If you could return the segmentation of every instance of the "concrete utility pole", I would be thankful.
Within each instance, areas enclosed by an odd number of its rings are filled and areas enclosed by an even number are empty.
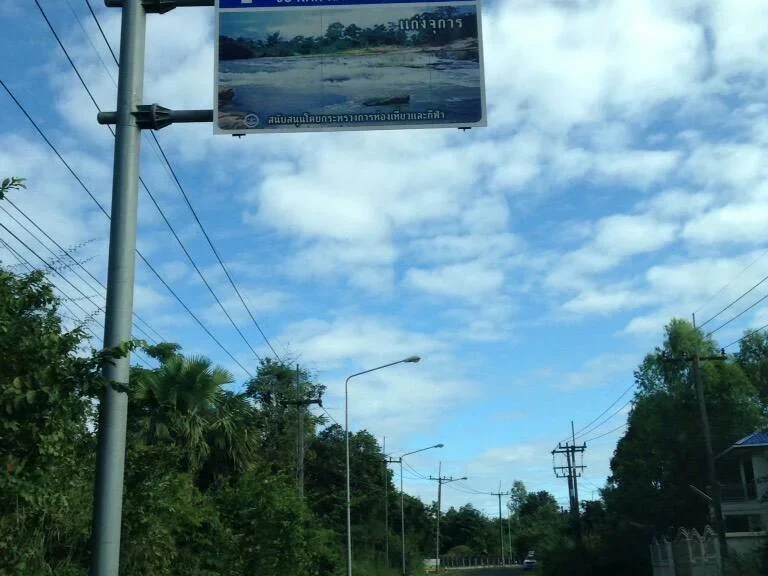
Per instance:
[[[303,411],[301,406],[297,405],[297,479],[300,497],[303,499],[304,495],[304,443],[303,420]],[[299,366],[297,362],[296,369],[296,386],[297,400],[303,399],[300,371]]]
[[[304,474],[305,470],[304,463],[305,452],[304,423],[304,410],[310,405],[315,404],[322,406],[322,398],[310,399],[305,398],[301,377],[301,372],[299,364],[297,364],[295,377],[296,381],[296,399],[281,402],[281,405],[295,405],[297,409],[297,459],[296,470],[297,488],[300,496],[303,500],[304,494]]]
[[[398,458],[385,458],[385,465],[390,464],[399,463],[400,467],[400,500],[401,522],[401,546],[402,576],[406,576],[406,551],[405,528],[404,503],[403,472],[403,467],[404,457],[433,449],[443,448],[444,444],[440,443],[435,445],[405,453]]]
[[[389,569],[389,525],[388,502],[388,484],[389,484],[387,460],[385,458],[384,465],[384,481],[385,503],[384,507],[385,523],[385,567]],[[386,437],[383,437],[382,452],[386,455]]]
[[[504,543],[503,528],[503,523],[501,501],[501,497],[504,496],[510,495],[510,492],[500,492],[498,493],[491,493],[491,495],[498,497],[499,508],[499,524],[500,530],[501,552],[501,560],[502,566],[505,565]],[[511,553],[511,547],[510,549],[510,555]]]
[[[684,355],[680,357],[662,357],[663,362],[679,363],[677,362],[692,363],[693,386],[695,390],[703,435],[704,436],[707,465],[707,474],[711,492],[711,500],[714,511],[714,523],[718,538],[722,562],[721,570],[724,570],[726,560],[729,556],[722,511],[722,499],[721,486],[717,478],[709,420],[706,406],[705,395],[700,369],[700,361],[722,361],[728,359],[723,349],[719,355],[700,356],[698,338],[693,356]],[[697,332],[695,313],[692,318],[694,328]]]
[[[576,447],[573,423],[572,421],[572,430],[573,444],[566,442],[565,445],[559,443],[557,448],[551,452],[554,460],[555,455],[561,454],[565,455],[567,464],[566,466],[558,466],[553,462],[553,470],[557,478],[568,478],[570,511],[574,520],[577,540],[581,540],[580,520],[578,490],[578,483],[577,479],[581,472],[586,466],[576,464],[576,453],[583,454],[586,449],[586,443]]]
[[[717,532],[723,564],[721,569],[725,570],[725,562],[729,555],[722,510],[722,494],[720,482],[718,481],[712,444],[711,432],[706,404],[704,388],[700,370],[700,364],[701,360],[720,361],[728,359],[723,349],[719,355],[700,357],[698,338],[693,358],[685,358],[686,361],[692,361],[694,383],[704,439],[707,462],[708,481],[711,487],[712,502],[714,509],[714,516],[715,528]],[[693,329],[697,331],[695,314],[692,315]]]
[[[440,565],[440,549],[439,545],[440,531],[441,500],[442,486],[444,484],[461,480],[467,480],[467,477],[458,478],[448,477],[443,477],[441,474],[441,461],[439,464],[439,472],[437,478],[430,476],[429,480],[438,481],[438,501],[436,517],[436,571],[439,571]]]

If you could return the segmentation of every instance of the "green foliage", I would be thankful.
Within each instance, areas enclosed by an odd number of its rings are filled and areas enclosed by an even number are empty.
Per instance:
[[[354,24],[345,27],[341,22],[333,22],[328,25],[324,34],[317,36],[296,36],[291,39],[282,39],[279,32],[271,32],[262,38],[252,38],[220,36],[219,41],[219,57],[224,60],[328,54],[353,53],[368,49],[375,50],[391,46],[444,46],[458,40],[477,39],[476,18],[459,15],[453,7],[442,7],[435,10],[417,14],[407,21],[391,21],[362,28]],[[476,45],[470,55],[477,59]]]
[[[0,200],[3,200],[5,196],[9,191],[14,190],[18,190],[26,188],[25,179],[13,177],[9,177],[3,179],[0,183]]]

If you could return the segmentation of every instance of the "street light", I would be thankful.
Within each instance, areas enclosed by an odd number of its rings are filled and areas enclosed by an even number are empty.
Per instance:
[[[414,355],[398,361],[386,364],[350,375],[345,381],[345,434],[346,446],[345,450],[346,454],[346,512],[347,534],[347,572],[348,576],[352,576],[352,552],[351,529],[351,500],[350,479],[349,434],[348,390],[349,380],[356,377],[396,365],[406,363],[417,363],[422,359],[418,356]]]
[[[400,456],[399,460],[400,468],[400,483],[401,505],[401,526],[402,548],[402,575],[406,576],[406,564],[405,541],[404,507],[403,475],[403,465],[404,457],[414,454],[432,449],[443,448],[444,444],[440,443],[432,446],[406,453]]]

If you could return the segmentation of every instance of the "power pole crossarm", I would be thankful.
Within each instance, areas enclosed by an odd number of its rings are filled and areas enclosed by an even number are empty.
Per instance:
[[[429,476],[429,480],[436,481],[438,482],[438,502],[436,514],[436,554],[435,558],[436,564],[436,570],[439,570],[440,566],[440,546],[439,542],[440,534],[441,496],[442,492],[442,485],[447,483],[459,481],[463,480],[467,480],[467,477],[456,478],[450,477],[443,477],[441,474],[441,464],[440,462],[438,477]]]

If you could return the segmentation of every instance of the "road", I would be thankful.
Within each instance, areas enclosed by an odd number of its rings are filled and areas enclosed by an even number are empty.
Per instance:
[[[524,574],[536,574],[536,572],[524,572],[521,567],[516,567],[512,568],[488,568],[464,570],[451,570],[447,573],[451,576],[514,576]]]

